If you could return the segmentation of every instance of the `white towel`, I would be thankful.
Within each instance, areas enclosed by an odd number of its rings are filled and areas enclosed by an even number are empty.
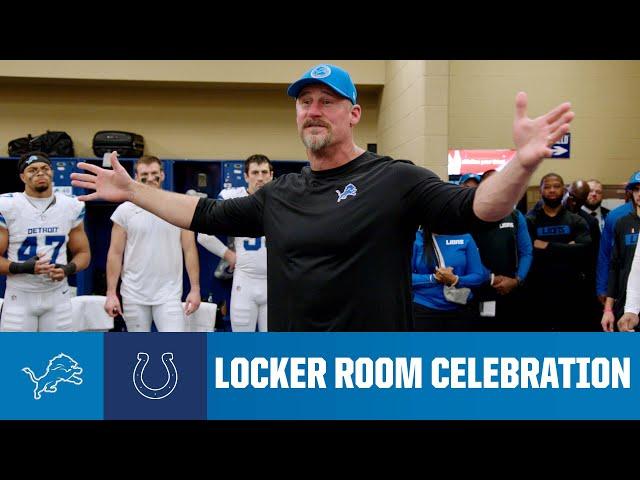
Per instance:
[[[107,314],[104,309],[104,305],[106,298],[105,296],[89,295],[71,297],[72,309],[72,314],[74,327],[73,331],[107,331],[113,328],[114,324],[114,319]]]
[[[213,332],[214,330],[216,318],[217,305],[213,303],[202,302],[196,312],[190,315],[186,316],[186,325],[185,332]],[[183,309],[185,304],[183,302]]]

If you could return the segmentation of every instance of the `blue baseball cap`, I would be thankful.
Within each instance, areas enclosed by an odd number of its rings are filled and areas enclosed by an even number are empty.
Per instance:
[[[461,185],[465,183],[466,181],[471,179],[477,181],[479,184],[481,180],[481,176],[477,174],[473,173],[466,173],[460,177],[458,184]]]
[[[635,171],[631,176],[625,188],[627,190],[632,190],[635,185],[640,184],[640,171]]]
[[[357,92],[355,87],[348,72],[341,68],[334,65],[326,64],[320,64],[312,68],[303,74],[302,77],[288,87],[287,94],[293,98],[297,98],[301,90],[307,85],[321,83],[326,85],[332,89],[337,94],[346,98],[355,104],[357,99]]]

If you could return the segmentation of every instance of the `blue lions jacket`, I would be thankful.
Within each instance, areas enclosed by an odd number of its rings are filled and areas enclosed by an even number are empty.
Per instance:
[[[633,211],[633,202],[630,201],[613,209],[609,212],[605,220],[599,247],[599,251],[596,272],[596,289],[597,295],[606,295],[612,249],[614,240],[614,232],[615,226],[618,220]]]
[[[470,234],[461,234],[459,235],[436,235],[436,240],[444,258],[444,262],[447,267],[453,267],[453,273],[459,276],[459,280],[455,287],[476,287],[488,281],[490,275],[487,269],[482,265],[479,252],[475,242]],[[418,229],[413,247],[412,270],[412,282],[414,297],[414,302],[431,309],[444,310],[453,310],[460,309],[460,305],[447,301],[444,296],[442,284],[436,281],[433,275],[435,265],[427,266],[424,255],[424,232]]]

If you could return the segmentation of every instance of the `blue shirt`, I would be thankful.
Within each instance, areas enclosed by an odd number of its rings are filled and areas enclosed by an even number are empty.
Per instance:
[[[618,220],[634,210],[633,203],[634,202],[630,201],[617,207],[610,211],[605,220],[600,243],[596,271],[596,291],[597,295],[607,295],[607,286],[611,255],[614,239],[614,229]]]
[[[441,251],[446,267],[453,267],[453,273],[459,276],[459,280],[455,287],[478,287],[489,279],[489,273],[482,264],[479,252],[475,242],[470,234],[462,234],[460,235],[436,235],[436,240]],[[443,291],[443,284],[436,281],[433,274],[434,266],[427,266],[424,255],[424,232],[418,229],[413,247],[412,268],[412,282],[414,297],[414,302],[431,309],[452,311],[461,307],[445,299]],[[469,300],[473,297],[470,295]]]

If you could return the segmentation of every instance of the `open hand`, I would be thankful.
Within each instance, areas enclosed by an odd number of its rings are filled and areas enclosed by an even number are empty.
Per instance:
[[[80,187],[96,191],[90,194],[79,196],[77,200],[84,201],[100,199],[115,202],[122,202],[130,199],[133,186],[135,183],[126,170],[119,162],[117,158],[117,153],[113,151],[110,158],[113,170],[104,169],[95,165],[82,162],[78,163],[78,167],[92,173],[71,173],[72,186]]]
[[[513,124],[513,138],[517,151],[518,160],[526,168],[532,171],[541,163],[543,159],[551,157],[552,151],[550,147],[569,131],[569,125],[575,116],[570,103],[566,102],[559,105],[545,114],[532,119],[527,116],[528,98],[526,92],[519,92],[516,97],[515,116]]]

